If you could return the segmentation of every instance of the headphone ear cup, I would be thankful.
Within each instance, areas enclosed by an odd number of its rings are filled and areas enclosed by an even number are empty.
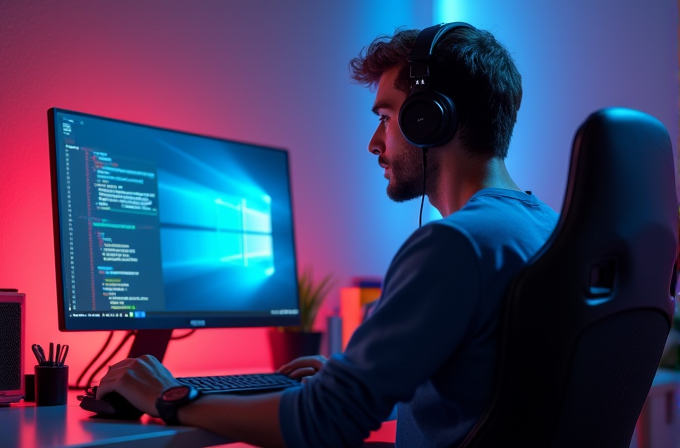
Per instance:
[[[449,97],[427,88],[420,88],[416,86],[405,100],[400,109],[399,116],[400,129],[407,141],[413,145],[423,148],[429,148],[443,145],[453,138],[458,128],[458,117],[455,104]]]

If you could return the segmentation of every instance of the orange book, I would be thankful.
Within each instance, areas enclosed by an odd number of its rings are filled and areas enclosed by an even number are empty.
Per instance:
[[[381,288],[377,287],[345,287],[340,289],[340,311],[342,319],[342,342],[343,351],[346,346],[353,333],[363,320],[365,306],[378,299],[381,293]]]

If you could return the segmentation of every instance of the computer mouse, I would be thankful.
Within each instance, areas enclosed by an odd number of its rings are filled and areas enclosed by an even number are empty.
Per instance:
[[[97,413],[97,417],[111,418],[115,419],[132,420],[139,419],[144,413],[133,406],[130,402],[117,392],[111,392],[100,399],[96,399],[96,388],[93,388],[93,392],[83,397],[80,403],[80,407],[86,410]]]

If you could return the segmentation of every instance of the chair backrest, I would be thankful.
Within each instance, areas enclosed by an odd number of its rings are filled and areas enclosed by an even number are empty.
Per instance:
[[[611,108],[592,113],[579,129],[574,141],[563,210],[555,230],[544,247],[516,277],[509,288],[502,316],[498,381],[491,406],[460,447],[623,448],[629,446],[636,422],[652,383],[671,324],[674,305],[671,282],[676,254],[678,213],[671,142],[666,128],[653,117],[631,109]]]

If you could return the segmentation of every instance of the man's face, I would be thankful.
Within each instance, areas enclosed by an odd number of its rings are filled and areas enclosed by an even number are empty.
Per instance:
[[[378,162],[384,170],[384,177],[388,179],[387,194],[389,198],[397,202],[403,202],[419,197],[423,192],[423,176],[422,149],[414,146],[407,142],[401,132],[398,121],[399,109],[408,95],[394,87],[394,82],[399,71],[399,67],[395,67],[383,73],[379,82],[374,105],[372,110],[379,118],[380,122],[369,144],[369,151],[373,154],[378,155]]]

